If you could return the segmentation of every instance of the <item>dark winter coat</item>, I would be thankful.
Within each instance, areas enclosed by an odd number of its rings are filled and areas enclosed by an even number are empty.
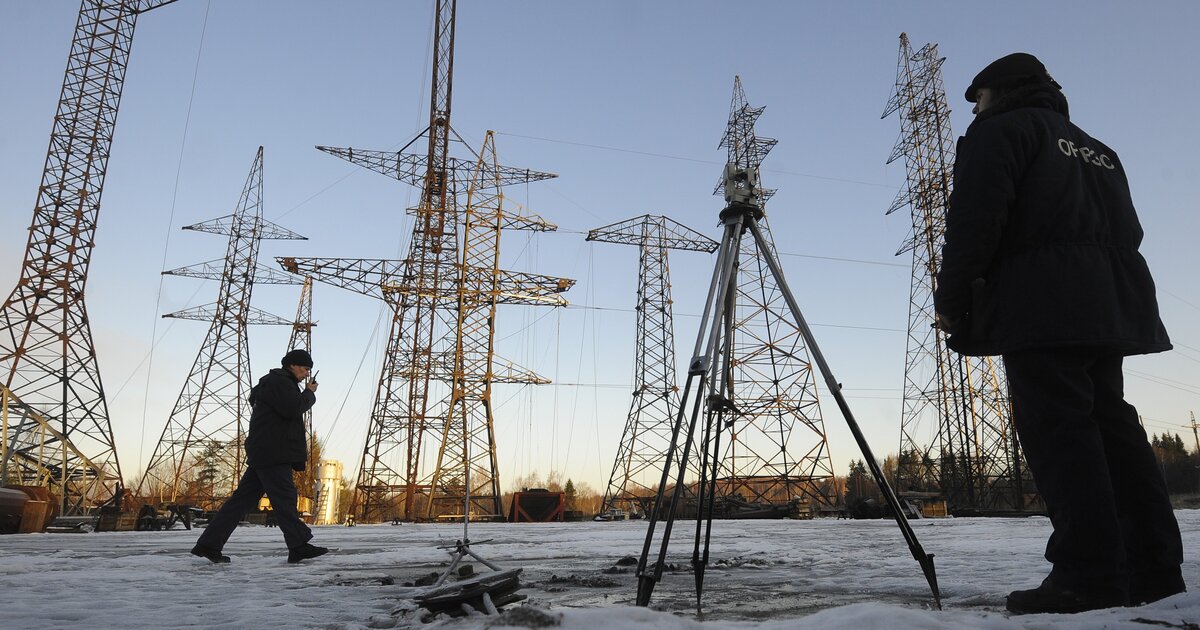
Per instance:
[[[981,113],[959,141],[942,260],[935,293],[935,309],[950,320],[961,320],[947,344],[963,354],[981,356],[1057,347],[1096,347],[1127,355],[1165,351],[1172,347],[1159,315],[1154,286],[1147,264],[1137,250],[1144,235],[1132,202],[1125,171],[1114,151],[1070,122],[1064,96],[1049,85],[1026,86],[1002,97],[997,104]]]
[[[253,408],[246,443],[247,465],[251,467],[263,467],[290,463],[294,469],[302,470],[309,454],[303,416],[315,403],[315,394],[306,388],[300,390],[298,381],[287,369],[275,368],[261,378],[251,392],[249,400]]]

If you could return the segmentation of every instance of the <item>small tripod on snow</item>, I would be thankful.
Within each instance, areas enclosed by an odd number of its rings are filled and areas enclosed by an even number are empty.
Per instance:
[[[756,243],[816,363],[819,368],[901,530],[914,558],[919,562],[940,610],[940,597],[932,556],[924,551],[903,514],[898,499],[884,477],[819,348],[785,280],[781,268],[757,223],[762,217],[757,169],[744,169],[727,163],[724,174],[726,207],[719,213],[724,231],[680,405],[675,420],[672,437],[654,506],[648,518],[646,539],[637,568],[638,586],[636,604],[647,606],[655,586],[661,579],[675,513],[683,496],[684,478],[702,410],[704,419],[699,444],[701,474],[697,488],[697,523],[692,561],[695,577],[698,612],[702,596],[704,572],[708,562],[715,494],[720,460],[721,433],[732,425],[739,413],[733,395],[732,337],[734,322],[734,305],[741,240],[748,231]],[[666,518],[657,559],[651,566],[648,561],[659,519]],[[689,399],[693,405],[686,428],[684,422]],[[673,479],[673,488],[669,499],[665,493]],[[672,466],[678,466],[674,479],[671,474]],[[682,456],[675,455],[682,446]]]
[[[521,568],[505,570],[485,559],[470,548],[472,543],[469,538],[470,508],[470,465],[465,472],[463,511],[463,536],[453,544],[439,547],[448,550],[452,561],[434,584],[432,590],[416,598],[417,603],[433,613],[444,612],[452,616],[481,613],[495,616],[502,606],[526,599],[525,595],[519,593]],[[469,556],[492,570],[490,573],[460,575],[460,580],[452,582],[446,582]],[[482,543],[491,541],[477,541]]]

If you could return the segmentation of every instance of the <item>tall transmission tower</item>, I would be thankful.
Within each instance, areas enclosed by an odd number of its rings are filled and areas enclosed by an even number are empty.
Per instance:
[[[913,253],[900,449],[896,483],[898,491],[940,492],[953,510],[1019,510],[1024,508],[1023,486],[1033,486],[1022,478],[1022,465],[1003,374],[992,357],[964,357],[948,349],[944,332],[934,327],[933,298],[944,240],[945,218],[952,186],[954,155],[950,115],[941,74],[942,59],[935,44],[927,44],[914,54],[906,34],[902,32],[895,90],[882,117],[900,111],[901,134],[887,163],[904,157],[909,180],[886,213],[890,214],[907,206],[911,208],[912,234],[895,254]]]
[[[301,240],[305,238],[262,218],[263,148],[259,147],[234,214],[182,228],[229,236],[225,259],[163,272],[170,275],[221,280],[217,302],[168,314],[162,317],[206,321],[211,324],[138,488],[138,496],[157,495],[164,501],[189,503],[209,510],[217,509],[236,487],[245,466],[244,439],[250,415],[248,397],[252,386],[249,357],[248,324],[292,325],[292,322],[250,306],[254,284],[299,284],[295,278],[272,268],[258,266],[257,257],[262,239]]]
[[[403,396],[413,379],[423,377],[404,362],[404,338],[399,335],[407,301],[418,290],[406,274],[409,260],[299,258],[279,257],[278,261],[285,270],[386,301],[392,311],[392,325],[377,390],[361,466],[368,472],[360,472],[352,510],[364,522],[380,521],[400,515],[407,520],[415,520],[428,512],[428,501],[418,505],[418,496],[428,497],[433,485],[432,448],[441,448],[445,416],[428,415],[415,422],[403,415]],[[498,270],[497,304],[566,306],[566,302],[558,294],[570,288],[575,281],[529,273]],[[493,384],[546,384],[551,381],[493,355],[491,378]],[[433,351],[428,359],[430,379],[436,384],[448,384],[453,381],[456,358],[453,348]],[[449,286],[438,298],[449,303],[456,298],[457,289]],[[475,268],[471,274],[486,274],[491,270]]]
[[[22,481],[38,479],[39,470],[49,470],[53,476],[45,480],[60,497],[63,514],[80,514],[114,494],[122,478],[84,298],[108,159],[137,16],[175,0],[84,0],[81,4],[38,192],[20,277],[0,314],[0,384],[20,397],[35,413],[10,429],[7,456],[15,466],[14,475]],[[44,443],[34,438],[38,425],[34,416],[55,427]]]
[[[297,473],[296,485],[301,496],[310,496],[315,500],[311,511],[313,515],[320,514],[318,472],[320,468],[319,451],[312,419],[312,408],[303,413],[303,420],[308,443],[309,452],[305,470]],[[303,281],[295,318],[292,323],[292,330],[286,350],[301,349],[312,352],[312,330],[316,325],[312,318],[312,279],[306,276]],[[306,385],[312,378],[311,373],[301,385]]]
[[[1197,424],[1194,411],[1189,411],[1190,419],[1190,423],[1188,427],[1193,429],[1194,437],[1196,444],[1196,453],[1200,455],[1200,424]]]
[[[817,505],[831,505],[837,500],[822,485],[834,475],[809,351],[763,256],[778,257],[775,252],[760,252],[755,239],[741,239],[732,339],[734,363],[733,402],[738,409],[727,452],[721,466],[727,477],[718,480],[718,492],[727,497],[740,497],[756,503],[785,504],[798,497]],[[755,125],[765,108],[749,106],[739,76],[735,78],[729,118],[720,146],[727,149],[727,162],[744,169],[757,169],[778,140],[756,136]],[[765,216],[758,222],[767,244],[774,250],[773,238]],[[761,189],[757,196],[761,205],[774,194],[773,190]],[[713,194],[724,195],[722,179]]]
[[[675,372],[675,350],[673,330],[673,312],[667,251],[674,249],[712,253],[719,246],[717,242],[665,216],[645,215],[588,231],[586,240],[639,246],[639,269],[636,310],[637,314],[633,397],[612,470],[603,498],[601,513],[615,507],[647,513],[654,500],[663,467],[667,460],[679,395]],[[695,479],[699,478],[698,458],[691,458],[689,471]]]
[[[436,7],[430,117],[429,126],[399,151],[376,151],[318,146],[323,151],[421,188],[414,224],[407,257],[402,261],[371,259],[279,259],[286,270],[311,276],[317,280],[384,299],[392,309],[392,323],[351,508],[364,522],[377,521],[401,515],[408,521],[428,512],[434,473],[427,450],[441,445],[452,394],[449,385],[454,381],[455,349],[445,347],[455,342],[460,271],[458,227],[461,219],[457,201],[477,171],[478,157],[468,160],[449,156],[450,139],[466,145],[450,124],[455,0],[438,0]],[[526,273],[498,271],[503,304],[566,303],[556,294],[568,289],[574,281]],[[492,164],[485,166],[480,180],[503,186],[557,177],[549,173]],[[498,359],[493,382],[546,383],[545,379]],[[545,230],[540,221],[505,213],[501,227]],[[428,140],[425,153],[406,152],[423,137]]]
[[[496,449],[493,409],[491,402],[495,353],[494,346],[496,308],[511,290],[525,291],[526,287],[506,285],[500,281],[500,246],[504,225],[539,231],[549,231],[557,228],[536,216],[523,216],[518,224],[503,210],[504,200],[493,132],[488,130],[468,192],[463,221],[462,257],[457,285],[455,338],[451,394],[426,513],[427,520],[466,508],[466,513],[482,517],[503,518]],[[553,294],[547,299],[531,299],[532,304],[566,305],[560,296]],[[554,290],[565,290],[571,285],[555,283]]]
[[[413,514],[421,450],[427,434],[441,435],[433,419],[439,414],[430,408],[430,380],[435,349],[434,328],[448,326],[449,314],[439,306],[453,281],[453,270],[457,255],[456,208],[457,178],[463,172],[454,168],[449,159],[450,124],[456,0],[437,0],[435,12],[429,125],[399,152],[366,152],[324,147],[318,149],[422,187],[402,281],[414,291],[395,295],[392,328],[379,384],[351,511],[360,510],[363,521],[380,520],[393,515],[397,507],[387,504],[399,485],[405,488],[404,513],[407,519]],[[428,140],[424,154],[403,153],[424,136]],[[396,449],[408,451],[399,471],[396,462],[385,464]],[[327,282],[328,276],[324,272],[313,277]]]

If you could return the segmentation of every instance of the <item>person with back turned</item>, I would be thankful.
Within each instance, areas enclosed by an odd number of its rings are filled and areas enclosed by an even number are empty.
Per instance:
[[[1002,355],[1009,383],[1015,428],[1053,527],[1044,555],[1053,568],[1038,588],[1010,592],[1005,605],[1014,613],[1065,613],[1155,601],[1186,590],[1181,574],[1182,542],[1165,483],[1135,408],[1124,400],[1122,363],[1125,356],[1168,351],[1172,346],[1159,316],[1154,281],[1138,249],[1143,236],[1123,167],[1115,152],[1070,122],[1067,101],[1058,84],[1034,55],[1015,53],[994,61],[979,73],[965,92],[976,118],[959,141],[941,265],[934,297],[938,325],[950,334],[947,345],[964,355]]]
[[[304,470],[308,455],[307,437],[302,415],[314,405],[317,382],[311,379],[304,388],[298,386],[309,375],[314,362],[307,351],[296,349],[287,353],[281,360],[282,367],[274,369],[261,378],[249,395],[252,411],[246,443],[247,468],[237,488],[212,519],[190,553],[216,563],[228,563],[231,559],[221,553],[223,546],[246,512],[256,507],[264,492],[268,497],[289,550],[288,563],[294,563],[326,554],[328,549],[309,544],[313,533],[298,515],[296,491],[292,471]]]

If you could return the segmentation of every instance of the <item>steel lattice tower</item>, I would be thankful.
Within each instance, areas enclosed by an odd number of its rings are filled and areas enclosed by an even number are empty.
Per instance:
[[[306,276],[303,281],[295,318],[292,323],[292,330],[286,350],[301,349],[312,352],[312,330],[316,325],[312,318],[312,279]],[[312,408],[303,413],[305,432],[309,441],[309,455],[305,470],[296,474],[296,486],[301,496],[311,495],[314,500],[313,514],[320,514],[318,502],[319,488],[318,472],[320,463],[314,455],[318,453],[316,446],[316,438],[312,420]],[[306,385],[313,378],[311,374],[301,385]]]
[[[371,426],[363,454],[351,510],[360,510],[363,521],[381,520],[394,515],[395,507],[387,504],[399,487],[406,489],[405,516],[411,515],[421,462],[420,456],[426,436],[440,437],[440,428],[434,419],[445,413],[431,406],[439,402],[439,394],[430,395],[434,357],[437,352],[435,329],[446,330],[451,316],[444,307],[445,294],[452,289],[457,251],[456,198],[459,172],[449,161],[454,39],[456,0],[437,0],[436,8],[429,126],[399,152],[363,152],[325,147],[319,149],[422,187],[401,283],[414,289],[395,296],[392,328],[377,391]],[[402,154],[422,137],[428,139],[424,154]],[[404,462],[394,461],[395,450],[406,451]],[[326,282],[325,273],[313,277]],[[387,164],[390,159],[396,162],[394,170]]]
[[[670,446],[675,415],[678,410],[678,388],[675,376],[675,350],[668,250],[675,249],[712,253],[719,246],[717,242],[665,216],[645,215],[588,231],[587,240],[639,246],[639,270],[636,311],[637,315],[633,397],[601,508],[601,514],[613,506],[648,513],[654,499]],[[694,478],[699,479],[699,461],[694,458],[689,463],[689,471]]]
[[[518,217],[505,213],[501,178],[495,150],[494,133],[488,130],[468,192],[463,221],[462,258],[457,286],[455,339],[451,394],[426,511],[427,520],[465,508],[472,516],[503,518],[492,405],[491,400],[495,357],[494,346],[496,305],[510,300],[506,294],[513,290],[528,291],[525,287],[502,283],[499,263],[502,231],[506,226],[538,231],[549,231],[557,228],[536,216]],[[528,303],[563,306],[566,302],[552,292],[545,298],[533,298]],[[572,283],[564,281],[552,289],[565,291]]]
[[[809,353],[798,328],[788,314],[787,305],[753,239],[742,239],[737,278],[733,340],[734,371],[733,400],[739,412],[722,465],[723,478],[718,479],[718,493],[725,496],[738,496],[753,502],[783,504],[801,496],[814,504],[830,505],[837,499],[822,492],[822,483],[834,476]],[[720,147],[727,149],[727,162],[742,168],[760,169],[760,164],[778,140],[755,135],[755,124],[765,108],[749,106],[739,77],[735,77],[729,120]],[[758,222],[766,240],[774,246],[766,215]],[[762,205],[775,191],[763,189],[758,199]],[[714,192],[724,195],[722,179]]]
[[[138,496],[157,495],[162,501],[188,503],[208,510],[217,509],[236,487],[244,468],[244,439],[250,414],[248,398],[252,384],[249,361],[248,324],[289,325],[293,323],[250,306],[254,283],[298,284],[292,276],[258,265],[257,258],[261,239],[297,240],[305,238],[262,219],[263,148],[259,147],[234,214],[182,228],[229,236],[226,255],[217,273],[217,260],[164,272],[164,274],[221,280],[218,302],[169,314],[162,317],[210,321],[210,327],[144,474],[138,490]]]
[[[81,4],[53,126],[20,277],[0,315],[0,384],[19,395],[35,414],[55,428],[44,444],[33,439],[37,423],[29,420],[10,428],[8,457],[18,480],[49,484],[61,498],[63,514],[79,514],[112,495],[121,482],[121,473],[85,303],[85,289],[111,145],[137,16],[175,0],[84,0]],[[52,479],[38,479],[39,470],[52,472]]]
[[[949,109],[940,72],[943,61],[934,43],[913,52],[906,34],[901,34],[896,87],[882,117],[900,111],[901,134],[887,163],[904,157],[909,181],[887,211],[888,215],[906,206],[911,207],[912,235],[895,254],[913,253],[900,449],[896,485],[898,491],[940,492],[953,510],[1023,510],[1022,480],[1021,463],[1003,373],[991,357],[964,357],[947,349],[944,332],[932,326],[935,314],[933,301],[953,177],[954,152]]]
[[[362,471],[353,506],[363,523],[387,520],[398,514],[410,521],[425,512],[427,504],[417,505],[418,495],[428,496],[434,471],[431,466],[430,443],[440,447],[445,416],[427,416],[421,424],[400,415],[403,394],[412,379],[420,376],[404,363],[404,338],[398,334],[405,312],[406,299],[418,290],[406,277],[409,260],[310,258],[278,257],[277,261],[285,270],[382,300],[392,309],[392,324],[364,450],[364,464],[369,466],[371,484],[362,485]],[[498,269],[499,294],[497,304],[566,306],[566,301],[558,294],[572,287],[575,280]],[[549,380],[498,357],[493,357],[492,384],[549,384]],[[435,384],[450,384],[454,377],[455,353],[453,347],[432,352],[429,360],[431,381]],[[448,304],[456,304],[457,287],[442,287],[437,299]],[[530,225],[531,219],[505,215],[505,227]],[[471,273],[488,273],[486,268]],[[453,336],[454,330],[440,332]]]
[[[458,317],[459,244],[458,229],[461,219],[457,201],[476,170],[478,159],[462,160],[448,155],[450,139],[466,145],[450,124],[455,0],[438,0],[436,9],[430,119],[429,126],[400,151],[376,151],[318,146],[325,152],[421,188],[415,219],[407,257],[402,261],[371,259],[279,259],[286,270],[388,301],[394,314],[351,509],[366,523],[401,515],[409,521],[428,511],[428,496],[432,483],[430,444],[440,444],[449,407],[455,362],[454,340]],[[541,304],[563,302],[555,293],[565,291],[574,281],[526,273],[499,271],[504,303]],[[502,186],[553,178],[553,174],[492,164],[486,168],[486,179]],[[493,382],[546,383],[545,379],[509,364],[496,369]],[[542,229],[535,220],[505,215],[503,228]],[[428,139],[426,153],[405,152],[423,137]],[[423,494],[426,504],[417,505]]]

